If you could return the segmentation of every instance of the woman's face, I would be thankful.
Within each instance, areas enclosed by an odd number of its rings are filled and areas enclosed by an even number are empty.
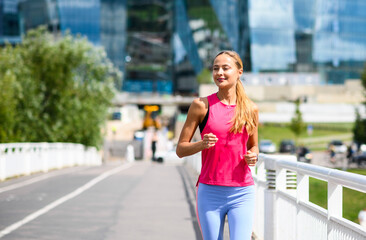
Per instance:
[[[236,67],[235,59],[226,54],[221,54],[215,58],[213,66],[213,73],[212,71],[213,79],[214,81],[219,88],[228,88],[235,87],[238,79],[244,70],[240,69],[240,70]]]

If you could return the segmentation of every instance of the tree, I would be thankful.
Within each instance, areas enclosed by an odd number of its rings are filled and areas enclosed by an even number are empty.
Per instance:
[[[361,144],[362,143],[366,143],[366,120],[361,118],[361,116],[358,109],[356,109],[356,118],[353,129],[353,140],[357,143]]]
[[[104,124],[107,116],[107,112],[115,93],[114,82],[116,78],[121,78],[121,74],[109,61],[104,50],[94,46],[84,38],[74,37],[67,33],[63,37],[56,39],[43,26],[35,30],[28,31],[21,44],[14,47],[9,45],[0,50],[0,87],[6,86],[8,91],[0,93],[0,142],[21,141],[38,142],[42,141],[53,142],[71,142],[80,143],[90,146],[100,146],[103,139],[101,128]]]
[[[298,99],[295,101],[295,105],[296,107],[294,117],[291,119],[290,128],[295,135],[297,139],[301,133],[305,130],[305,125],[302,118],[302,114],[300,110],[300,99]]]
[[[366,143],[366,119],[362,119],[358,109],[356,109],[356,118],[353,129],[353,139],[358,145]],[[365,92],[366,86],[366,64],[363,72],[361,75],[361,82],[364,88],[364,95],[366,96]],[[364,102],[365,107],[366,106],[366,102]]]
[[[197,77],[197,82],[200,84],[206,84],[213,83],[212,76],[211,72],[206,68],[205,67]]]

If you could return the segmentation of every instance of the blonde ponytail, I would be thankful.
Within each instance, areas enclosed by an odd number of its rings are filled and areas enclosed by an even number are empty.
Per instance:
[[[230,132],[234,133],[238,133],[242,132],[244,125],[249,135],[253,134],[258,124],[258,123],[257,111],[254,104],[245,93],[243,85],[240,79],[239,78],[236,87],[236,109],[235,114],[232,120],[231,121],[233,122],[233,126],[231,127]]]

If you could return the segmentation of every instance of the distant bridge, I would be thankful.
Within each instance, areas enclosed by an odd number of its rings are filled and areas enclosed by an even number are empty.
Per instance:
[[[119,106],[123,106],[128,104],[149,105],[153,104],[160,105],[170,105],[185,106],[189,106],[192,102],[195,97],[189,96],[188,98],[187,96],[171,95],[148,94],[135,94],[124,92],[118,92],[113,101],[113,104],[118,107]]]

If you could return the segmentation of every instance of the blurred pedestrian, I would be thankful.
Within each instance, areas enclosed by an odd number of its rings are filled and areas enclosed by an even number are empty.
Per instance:
[[[112,126],[112,129],[113,139],[115,139],[117,131],[117,127],[116,126]]]
[[[347,148],[347,152],[346,156],[348,160],[348,162],[349,164],[353,162],[354,151],[353,150],[352,144],[350,144]]]
[[[337,162],[336,161],[335,157],[336,153],[335,154],[335,149],[334,145],[330,145],[329,151],[330,153],[330,161],[333,163]]]
[[[152,158],[152,161],[156,161],[156,157],[155,155],[157,147],[158,138],[157,129],[154,129],[154,130],[151,141]]]
[[[204,240],[217,239],[222,239],[225,218],[227,214],[231,240],[251,240],[254,210],[254,183],[249,166],[255,166],[258,159],[258,110],[256,105],[249,99],[244,90],[240,77],[243,72],[243,64],[238,54],[233,51],[224,51],[217,54],[214,60],[212,76],[215,83],[218,87],[218,92],[208,96],[195,99],[191,105],[179,139],[176,152],[179,157],[189,156],[202,151],[202,164],[201,173],[197,182],[197,212],[202,234]],[[190,142],[198,126],[201,133],[201,140],[197,142]]]

